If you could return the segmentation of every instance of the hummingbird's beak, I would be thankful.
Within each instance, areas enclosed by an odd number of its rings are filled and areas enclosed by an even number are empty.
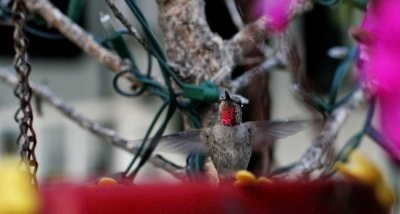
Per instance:
[[[225,99],[231,101],[231,99],[229,94],[225,89]]]

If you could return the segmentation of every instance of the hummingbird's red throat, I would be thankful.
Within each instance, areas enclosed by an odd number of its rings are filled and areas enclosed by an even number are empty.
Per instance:
[[[230,105],[224,105],[221,110],[220,116],[222,124],[225,126],[233,126],[237,124],[235,113],[235,109],[234,106]]]

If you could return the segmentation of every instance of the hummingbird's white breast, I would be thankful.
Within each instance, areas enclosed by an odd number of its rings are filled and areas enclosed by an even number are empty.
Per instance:
[[[249,142],[249,131],[245,125],[241,124],[234,126],[224,126],[219,124],[214,126],[211,130],[209,142],[210,152],[211,157],[214,164],[219,174],[230,174],[242,169],[247,169],[248,164],[251,156],[252,148]]]

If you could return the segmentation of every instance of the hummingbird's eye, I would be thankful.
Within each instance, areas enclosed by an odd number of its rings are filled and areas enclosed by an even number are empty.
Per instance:
[[[243,106],[243,105],[240,99],[236,99],[234,102],[241,106]]]

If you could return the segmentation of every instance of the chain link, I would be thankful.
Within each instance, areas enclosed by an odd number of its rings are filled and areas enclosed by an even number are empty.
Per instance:
[[[29,76],[31,72],[31,66],[28,60],[27,47],[28,49],[29,41],[22,30],[26,20],[27,10],[22,0],[14,0],[12,9],[13,15],[14,34],[13,34],[15,54],[14,65],[19,81],[14,91],[15,96],[20,100],[20,107],[16,112],[14,118],[19,125],[20,133],[17,139],[17,144],[22,160],[25,164],[26,169],[29,173],[32,184],[37,187],[38,184],[36,176],[38,168],[38,163],[35,156],[36,138],[35,132],[32,126],[33,122],[33,114],[31,104],[32,91],[29,82]]]

